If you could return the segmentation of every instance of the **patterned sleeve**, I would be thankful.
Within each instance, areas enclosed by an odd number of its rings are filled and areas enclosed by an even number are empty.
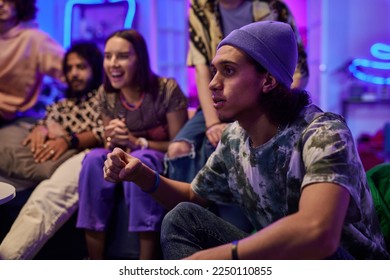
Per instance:
[[[298,62],[296,70],[294,74],[294,82],[299,80],[299,88],[305,88],[308,82],[309,76],[309,71],[307,63],[307,54],[300,35],[298,30],[296,24],[294,17],[287,5],[283,1],[274,0],[276,1],[271,1],[270,5],[272,11],[273,19],[278,21],[283,22],[290,24],[295,34],[297,40],[298,46]]]
[[[87,101],[90,103],[90,107],[92,110],[86,115],[90,117],[86,120],[86,121],[93,134],[100,144],[104,142],[104,128],[99,109],[99,103],[100,103],[99,99],[97,95],[96,95],[91,98]]]
[[[302,136],[302,155],[306,173],[303,179],[302,185],[303,187],[313,183],[328,182],[337,184],[347,189],[351,196],[351,206],[348,211],[347,217],[354,220],[359,218],[361,214],[357,205],[361,205],[361,200],[360,195],[364,190],[365,174],[360,161],[354,142],[353,138],[344,120],[334,114],[329,113],[325,113],[313,121],[304,132]]]
[[[188,102],[187,98],[182,91],[180,87],[174,79],[168,79],[165,86],[166,86],[166,94],[168,101],[167,113],[168,112],[172,112],[177,111],[183,109],[187,109],[188,107]]]
[[[187,58],[187,66],[193,66],[203,64],[209,65],[216,51],[216,46],[221,39],[222,41],[222,35],[220,29],[217,25],[217,21],[213,17],[213,3],[206,3],[209,1],[203,0],[191,0],[190,5],[188,18],[189,38],[189,48]]]
[[[51,121],[59,122],[59,118],[58,117],[60,113],[58,112],[60,111],[59,107],[62,107],[62,102],[60,101],[46,106],[46,110],[45,115],[41,120],[38,120],[37,125],[42,125],[46,126],[47,123]]]
[[[112,119],[114,118],[115,104],[115,100],[114,102],[115,96],[112,94],[107,94],[103,87],[104,86],[100,86],[98,90],[97,96],[98,100],[98,109],[100,114],[103,121],[103,123],[105,119]]]
[[[89,98],[79,103],[75,103],[75,101],[71,99],[64,99],[51,105],[47,106],[45,116],[42,120],[38,121],[37,125],[43,125],[47,126],[53,122],[60,124],[63,129],[68,133],[81,133],[87,131],[91,131],[99,142],[102,142],[103,138],[103,126],[98,107],[99,107],[99,101],[95,92],[89,93]]]

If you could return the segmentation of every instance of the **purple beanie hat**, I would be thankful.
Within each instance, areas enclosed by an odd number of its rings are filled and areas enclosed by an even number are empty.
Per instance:
[[[261,21],[249,24],[239,29],[233,31],[219,43],[217,49],[225,45],[230,45],[243,51],[261,65],[274,76],[277,81],[289,88],[292,83],[298,57],[297,44],[294,33],[290,25],[285,23],[274,21]]]

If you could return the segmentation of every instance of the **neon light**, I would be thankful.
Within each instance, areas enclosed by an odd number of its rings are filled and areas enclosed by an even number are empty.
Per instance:
[[[66,49],[70,46],[71,42],[71,34],[72,18],[72,14],[73,6],[77,4],[103,4],[107,2],[111,3],[122,2],[128,2],[128,11],[125,20],[124,24],[124,28],[131,28],[135,13],[135,0],[68,0],[65,6],[64,25],[64,34],[63,45]]]
[[[360,66],[368,68],[378,69],[383,70],[389,70],[390,68],[390,62],[379,62],[366,59],[354,59],[351,65]]]
[[[371,48],[371,52],[374,57],[385,60],[390,60],[390,45],[388,45],[381,43],[375,43]]]
[[[353,76],[360,80],[370,83],[382,85],[387,84],[385,85],[390,85],[390,72],[385,72],[386,76],[378,76],[370,74],[365,73],[359,68],[363,67],[367,69],[386,70],[390,70],[390,46],[382,43],[375,43],[371,48],[371,54],[375,57],[382,60],[388,60],[387,62],[371,61],[373,60],[363,59],[357,58],[352,61],[349,67],[349,71],[353,74]]]

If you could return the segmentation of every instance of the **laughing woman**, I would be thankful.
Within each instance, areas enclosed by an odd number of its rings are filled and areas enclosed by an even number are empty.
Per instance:
[[[116,147],[120,147],[139,159],[158,173],[163,172],[163,159],[170,140],[174,137],[187,120],[187,100],[175,80],[157,76],[151,69],[146,45],[142,36],[136,30],[123,30],[113,33],[106,41],[104,52],[104,61],[105,81],[99,92],[102,118],[105,126],[106,149],[93,149],[84,160],[79,182],[79,209],[77,227],[85,229],[88,251],[90,259],[104,259],[105,233],[108,227],[115,201],[116,188],[122,187],[129,212],[129,231],[138,232],[140,239],[140,259],[154,259],[159,258],[159,237],[161,222],[166,211],[147,194],[143,192],[132,183],[128,182],[118,185],[105,181],[103,177],[103,170],[104,162],[109,151]]]

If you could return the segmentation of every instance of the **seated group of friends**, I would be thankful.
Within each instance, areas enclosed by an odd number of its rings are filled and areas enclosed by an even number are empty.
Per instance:
[[[138,232],[141,259],[389,259],[361,161],[348,126],[341,116],[323,111],[311,103],[308,93],[303,89],[307,78],[306,56],[287,8],[278,1],[236,1],[234,9],[225,5],[227,1],[215,1],[215,6],[209,8],[209,1],[194,1],[190,9],[190,43],[188,64],[197,68],[197,83],[201,107],[189,121],[187,97],[174,79],[157,75],[151,70],[147,46],[141,34],[134,29],[118,30],[106,38],[103,54],[92,42],[75,42],[65,53],[59,45],[38,29],[27,25],[18,12],[14,13],[8,25],[0,27],[3,44],[14,44],[7,56],[14,58],[9,75],[1,74],[5,67],[0,68],[0,128],[1,148],[0,179],[21,187],[34,187],[32,193],[0,245],[0,259],[32,259],[60,227],[77,211],[77,227],[84,229],[89,259],[104,259],[106,236],[115,204],[116,189],[122,188],[129,214],[128,231]],[[48,106],[44,119],[35,120],[28,117],[28,111],[36,101],[44,74],[66,82],[65,98]],[[236,24],[228,20],[232,10],[244,15],[246,10],[250,14]],[[19,1],[1,1],[10,9],[18,10]],[[205,24],[220,19],[224,24]]]

